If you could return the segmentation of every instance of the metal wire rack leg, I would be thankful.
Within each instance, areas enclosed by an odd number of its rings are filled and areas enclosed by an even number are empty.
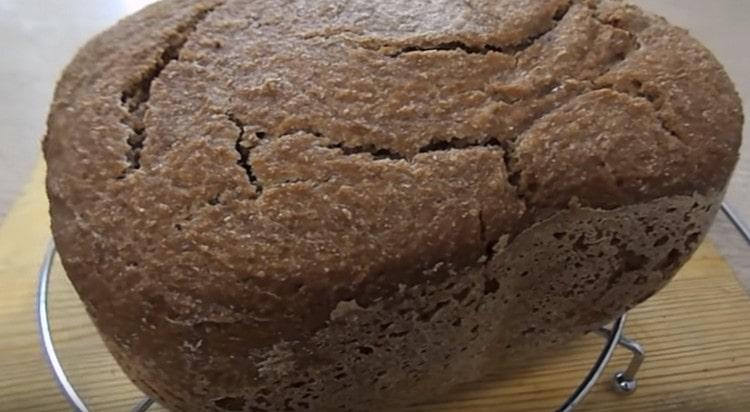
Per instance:
[[[49,323],[47,300],[49,281],[49,276],[55,254],[55,244],[50,240],[45,254],[43,263],[40,269],[39,278],[39,283],[37,293],[37,319],[41,342],[42,350],[49,364],[57,383],[64,395],[75,410],[82,412],[87,412],[88,410],[84,402],[75,390],[68,378],[54,348],[54,343],[52,339]]]
[[[610,329],[604,327],[597,330],[596,333],[607,339],[603,348],[598,358],[586,376],[581,383],[561,407],[556,412],[572,412],[577,406],[588,394],[599,379],[614,353],[615,348],[619,345],[626,347],[631,346],[640,348],[639,344],[623,336],[624,327],[627,317],[625,313],[615,321]],[[640,349],[640,356],[636,362],[634,357],[628,370],[631,374],[626,376],[632,377],[632,381],[635,382],[635,374],[643,361],[645,356]],[[615,383],[617,379],[615,376]]]
[[[48,304],[47,306],[50,275],[54,260],[56,249],[53,241],[50,241],[47,248],[39,273],[39,282],[37,292],[37,319],[40,336],[42,351],[49,364],[55,379],[62,392],[76,412],[89,412],[89,408],[77,392],[71,382],[70,382],[60,361],[55,348],[49,321]],[[133,408],[132,412],[146,412],[153,404],[155,401],[149,398],[145,398]]]
[[[645,359],[645,352],[641,344],[621,334],[616,344],[621,346],[631,352],[632,356],[629,364],[626,370],[616,372],[613,379],[614,388],[619,392],[627,394],[634,392],[637,387],[636,375]],[[610,337],[613,332],[605,328],[600,328],[596,333],[605,337]]]
[[[155,401],[152,399],[147,397],[143,399],[133,408],[132,412],[144,412],[148,410],[153,405]]]
[[[624,393],[631,393],[635,391],[637,387],[636,375],[642,364],[645,358],[645,353],[642,346],[637,342],[634,341],[623,336],[620,340],[619,345],[627,349],[632,353],[632,357],[627,369],[623,372],[621,371],[616,373],[614,377],[614,386],[617,391]]]

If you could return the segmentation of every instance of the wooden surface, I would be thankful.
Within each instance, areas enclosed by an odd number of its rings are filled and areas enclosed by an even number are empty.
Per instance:
[[[581,407],[581,411],[642,411],[750,411],[750,302],[713,245],[707,242],[669,287],[632,312],[625,333],[644,345],[649,355],[639,375],[639,389],[631,396],[619,395],[610,390],[610,377],[616,369],[623,368],[629,359],[627,351],[619,349],[605,376]],[[46,202],[42,188],[42,168],[37,168],[32,182],[0,228],[0,411],[59,411],[69,409],[59,392],[39,351],[34,312],[37,271],[49,235]],[[453,393],[435,396],[435,403],[408,408],[412,412],[447,411],[552,411],[581,380],[604,342],[598,336],[586,336],[568,345],[516,365],[506,365],[479,383],[468,384]],[[138,394],[106,352],[58,264],[52,275],[50,303],[51,319],[61,358],[76,385],[93,410],[126,411],[138,398]]]

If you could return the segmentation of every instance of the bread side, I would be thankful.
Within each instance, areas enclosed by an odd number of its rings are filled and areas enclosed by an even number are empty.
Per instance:
[[[729,79],[711,55],[683,31],[616,1],[368,2],[257,1],[165,1],[123,21],[87,44],[63,75],[51,110],[45,148],[53,230],[66,270],[113,354],[140,388],[175,410],[300,410],[373,409],[450,383],[476,377],[490,364],[571,338],[604,323],[661,288],[688,257],[706,231],[737,158],[742,120],[740,103]]]
[[[297,410],[387,410],[419,401],[427,394],[442,393],[454,385],[479,378],[488,371],[495,370],[507,359],[532,354],[582,335],[610,320],[613,313],[623,313],[651,296],[669,281],[674,270],[681,266],[700,241],[718,209],[718,198],[697,195],[666,198],[611,210],[577,208],[557,214],[523,232],[510,243],[498,245],[495,258],[465,270],[441,264],[421,274],[432,281],[414,284],[398,283],[395,290],[375,302],[361,303],[356,298],[340,302],[330,314],[329,323],[306,341],[284,341],[271,346],[248,350],[248,359],[229,359],[218,356],[202,334],[180,344],[186,363],[193,365],[182,391],[175,393],[171,371],[136,363],[132,355],[110,340],[109,346],[128,370],[132,378],[175,410],[195,409],[196,402],[208,410],[276,410],[286,408]],[[390,282],[371,287],[392,288]],[[209,336],[221,328],[205,330]],[[215,355],[207,359],[203,353]]]

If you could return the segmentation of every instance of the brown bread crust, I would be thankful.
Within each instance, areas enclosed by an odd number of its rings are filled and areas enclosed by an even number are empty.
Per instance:
[[[44,147],[54,236],[68,274],[111,351],[136,384],[173,410],[373,410],[480,375],[488,366],[579,335],[606,322],[661,289],[694,250],[710,224],[737,159],[743,121],[740,100],[716,58],[683,31],[620,1],[548,0],[382,1],[164,0],[124,20],[86,45],[62,75],[52,107]]]

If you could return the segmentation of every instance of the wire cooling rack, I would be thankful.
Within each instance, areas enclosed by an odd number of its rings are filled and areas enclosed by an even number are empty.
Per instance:
[[[571,412],[585,398],[600,379],[605,368],[609,363],[617,346],[627,349],[632,356],[626,369],[615,374],[612,378],[613,386],[616,391],[626,394],[634,392],[637,387],[636,375],[645,358],[644,349],[639,343],[625,336],[624,331],[627,315],[623,314],[608,327],[601,328],[595,332],[603,337],[605,342],[589,371],[577,387],[557,410],[557,412]],[[50,276],[53,266],[56,253],[54,242],[50,241],[40,269],[37,293],[37,308],[38,326],[42,350],[48,362],[54,378],[63,394],[75,410],[81,412],[89,412],[90,410],[69,379],[58,357],[50,326],[48,306],[48,296]],[[723,202],[721,210],[734,225],[746,242],[750,245],[750,228],[729,204]],[[155,401],[147,396],[132,406],[132,412],[144,412],[149,410]]]

